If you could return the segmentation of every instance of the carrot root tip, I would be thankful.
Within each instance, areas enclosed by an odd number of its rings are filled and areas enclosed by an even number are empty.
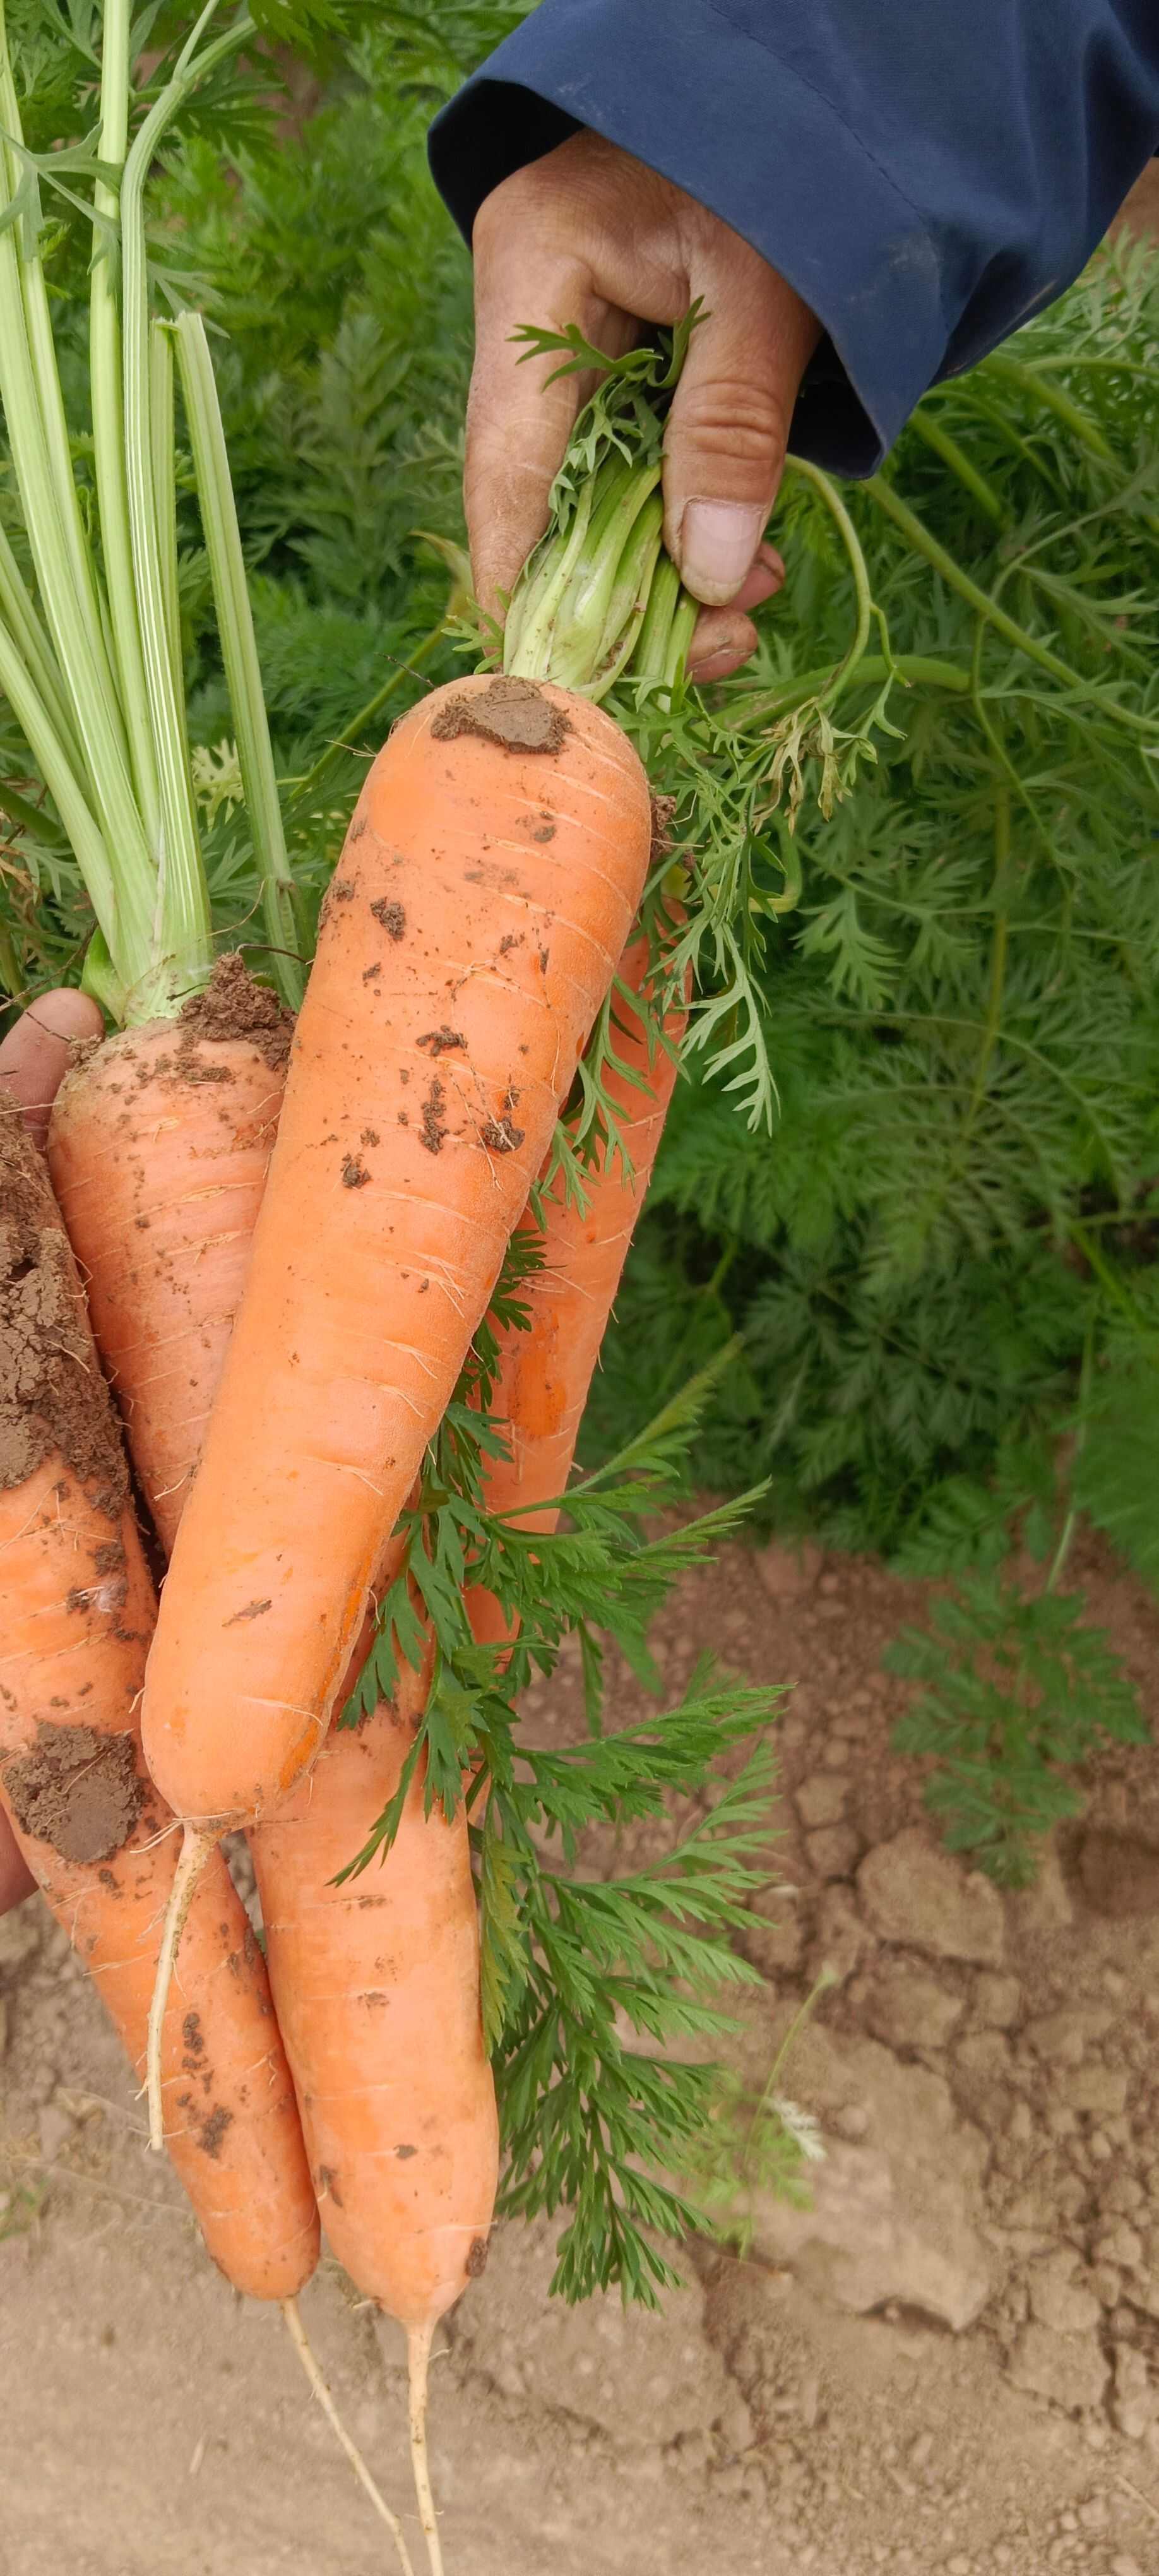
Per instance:
[[[164,2115],[162,2081],[164,2021],[176,1957],[201,1872],[218,1838],[186,1824],[167,1908],[148,2022],[146,2074],[150,2148],[158,2153],[164,2148]]]
[[[429,2360],[434,2327],[433,2322],[410,2328],[407,2333],[409,2431],[414,2488],[427,2551],[430,2576],[445,2576],[434,2501],[430,2482],[426,2427]]]
[[[360,2452],[343,2424],[331,2393],[303,2326],[296,2299],[291,2297],[281,2301],[282,2312],[292,2341],[313,2392],[355,2474],[380,2518],[391,2533],[404,2576],[415,2576],[401,2525],[381,2494]]]

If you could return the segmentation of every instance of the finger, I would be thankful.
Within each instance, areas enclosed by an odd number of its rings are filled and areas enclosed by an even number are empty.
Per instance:
[[[763,604],[782,588],[785,578],[785,564],[775,548],[764,541],[759,548],[755,562],[733,599],[728,605],[733,609],[750,610]]]
[[[731,602],[752,567],[781,477],[790,422],[801,377],[820,332],[815,318],[782,278],[723,225],[715,225],[690,260],[691,295],[704,299],[705,317],[694,330],[665,433],[665,539],[689,590],[708,606]]]
[[[758,643],[757,629],[748,617],[731,608],[706,612],[698,622],[688,660],[689,677],[699,686],[728,678],[748,659]]]
[[[44,1146],[51,1106],[68,1065],[74,1041],[101,1037],[104,1025],[100,1007],[88,996],[75,990],[61,988],[42,997],[28,1008],[0,1046],[0,1091],[6,1091],[24,1113],[25,1124],[37,1145]]]
[[[763,604],[782,587],[785,575],[784,561],[773,547],[762,543],[753,567],[734,599],[725,609],[705,609],[698,618],[688,656],[688,675],[698,682],[728,678],[749,657],[757,644],[757,631],[746,612]]]
[[[511,222],[500,188],[481,210],[474,232],[476,348],[467,412],[464,500],[477,599],[486,614],[499,618],[527,557],[547,526],[550,491],[579,409],[591,389],[579,375],[555,376],[559,356],[527,357],[513,336],[529,318],[560,331],[575,322],[591,342],[615,356],[631,344],[635,326],[594,292],[588,266],[549,237],[529,247],[524,226]]]
[[[21,1902],[35,1888],[35,1882],[16,1844],[6,1818],[0,1813],[0,1916]]]

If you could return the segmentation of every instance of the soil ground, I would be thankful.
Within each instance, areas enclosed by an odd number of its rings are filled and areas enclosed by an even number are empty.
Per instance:
[[[1159,2565],[1159,2172],[1155,1992],[1159,1967],[1159,1756],[1151,1747],[1106,1755],[1084,1777],[1084,1813],[1057,1838],[1033,1894],[1005,1899],[942,1852],[922,1812],[920,1771],[888,1748],[905,1687],[881,1673],[880,1648],[924,1598],[872,1564],[735,1548],[686,1582],[664,1631],[665,1679],[675,1688],[710,1634],[738,1672],[797,1683],[780,1730],[777,1869],[750,1952],[761,1973],[736,2045],[750,2074],[766,2072],[790,2013],[823,1966],[834,1976],[783,2080],[820,2121],[827,2150],[808,2215],[756,2202],[746,2260],[700,2244],[662,2316],[625,2315],[613,2299],[568,2312],[547,2300],[553,2230],[499,2229],[487,2274],[448,2322],[433,2379],[434,2462],[450,2576],[581,2576],[641,2568],[685,2576],[717,2563],[742,2576],[1043,2576],[1153,2576]],[[268,2576],[291,2569],[345,2576],[386,2564],[380,2535],[310,2399],[276,2317],[236,2300],[206,2262],[173,2179],[146,2156],[140,2107],[95,1998],[35,1898],[1,1923],[0,2316],[0,2572],[19,2576]],[[408,2515],[399,2338],[324,2264],[303,2305],[340,2402],[398,2508]],[[1092,1546],[1075,1572],[1155,1710],[1159,1707],[1159,1608]],[[568,1737],[581,1725],[575,1674],[567,1670],[527,1708],[536,1735]],[[638,1841],[591,1864],[630,1866]]]

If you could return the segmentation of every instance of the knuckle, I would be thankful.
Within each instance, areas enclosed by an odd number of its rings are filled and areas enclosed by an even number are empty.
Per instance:
[[[717,377],[689,386],[671,425],[668,443],[670,450],[682,443],[694,444],[702,453],[729,457],[756,467],[766,466],[785,449],[788,427],[785,406],[775,389],[756,380]]]

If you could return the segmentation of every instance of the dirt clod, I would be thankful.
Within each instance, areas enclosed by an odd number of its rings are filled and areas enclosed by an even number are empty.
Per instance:
[[[445,1023],[439,1027],[422,1034],[414,1041],[419,1048],[428,1051],[433,1058],[450,1051],[464,1049],[467,1042],[464,1034]]]
[[[488,2256],[488,2243],[484,2237],[476,2237],[472,2242],[467,2255],[465,2267],[468,2278],[475,2279],[481,2277],[486,2267]]]
[[[341,1174],[342,1185],[348,1189],[358,1189],[368,1184],[371,1179],[371,1173],[359,1155],[347,1154],[343,1160]]]
[[[217,2161],[220,2157],[223,2140],[233,2120],[233,2114],[222,2105],[217,2105],[197,2131],[197,2142],[202,2151],[213,2161]]]
[[[441,1081],[435,1076],[423,1105],[421,1122],[419,1132],[421,1143],[433,1154],[440,1153],[448,1128],[442,1114],[445,1104],[445,1088]]]
[[[652,866],[670,853],[674,845],[672,827],[677,801],[675,797],[650,792],[651,838],[650,861]]]
[[[50,1845],[66,1860],[81,1865],[107,1860],[123,1846],[133,1829],[145,1792],[137,1771],[137,1743],[132,1733],[105,1735],[85,1726],[54,1726],[41,1721],[32,1750],[7,1764],[3,1780],[21,1830]]]
[[[198,1040],[244,1039],[250,1042],[271,1067],[281,1067],[288,1058],[293,1030],[292,1019],[272,991],[255,983],[238,952],[225,952],[217,957],[208,986],[185,1002],[178,1022],[180,1054],[192,1055]]]
[[[505,1154],[516,1150],[524,1142],[525,1131],[514,1126],[509,1116],[505,1115],[499,1119],[488,1119],[480,1130],[482,1141],[488,1149],[498,1154]]]
[[[405,909],[401,903],[386,897],[381,897],[371,903],[370,910],[373,917],[377,919],[393,942],[399,942],[403,939],[406,927]]]
[[[128,1492],[127,1470],[111,1404],[93,1352],[73,1261],[43,1171],[17,1117],[0,1112],[0,1489],[20,1486],[51,1451],[59,1452],[112,1520],[118,1515]]]
[[[434,740],[451,741],[465,735],[475,736],[507,750],[556,755],[572,727],[565,711],[552,705],[535,682],[503,675],[492,680],[486,688],[469,696],[447,699],[430,726]]]

